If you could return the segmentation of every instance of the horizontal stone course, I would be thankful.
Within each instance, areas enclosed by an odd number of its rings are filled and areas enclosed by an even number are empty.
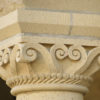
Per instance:
[[[2,40],[6,38],[8,38],[16,34],[23,33],[43,34],[64,35],[81,36],[87,36],[96,37],[100,37],[100,15],[98,14],[80,13],[64,12],[56,11],[40,10],[24,9],[20,9],[12,12],[5,16],[0,17],[0,40]]]

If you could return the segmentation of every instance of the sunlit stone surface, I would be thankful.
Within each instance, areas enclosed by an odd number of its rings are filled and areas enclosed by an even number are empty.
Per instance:
[[[0,77],[6,81],[7,86],[11,88],[11,94],[16,97],[17,100],[33,100],[33,98],[36,100],[84,100],[84,96],[90,91],[89,99],[92,98],[91,93],[100,93],[92,87],[95,87],[95,81],[98,81],[96,76],[98,76],[96,72],[100,70],[100,33],[100,16],[99,12],[100,8],[99,4],[100,2],[99,0],[76,0],[78,1],[72,0],[46,0],[45,2],[42,0],[3,0],[5,1],[0,0],[0,59]],[[92,82],[94,78],[94,84]],[[90,87],[91,84],[91,88]]]

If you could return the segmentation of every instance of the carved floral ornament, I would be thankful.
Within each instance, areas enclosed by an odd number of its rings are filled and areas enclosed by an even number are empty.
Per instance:
[[[4,49],[0,51],[0,75],[2,78],[2,79],[6,80],[7,85],[12,88],[11,92],[14,96],[15,95],[21,92],[31,90],[29,89],[38,90],[49,89],[54,90],[61,89],[66,90],[67,87],[73,86],[73,89],[71,89],[76,91],[86,92],[87,90],[87,88],[92,80],[91,76],[100,68],[100,56],[99,58],[100,51],[100,47],[91,47],[79,45],[71,44],[73,45],[63,44],[64,43],[57,44],[29,43],[19,43]],[[78,85],[81,86],[81,87],[78,87]]]

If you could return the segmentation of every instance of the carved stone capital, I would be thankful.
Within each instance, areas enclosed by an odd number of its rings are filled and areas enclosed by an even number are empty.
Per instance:
[[[92,80],[91,76],[100,69],[100,40],[95,39],[91,38],[85,39],[87,38],[78,38],[59,36],[51,36],[51,34],[48,38],[46,35],[40,36],[39,35],[25,34],[23,33],[3,41],[0,44],[0,74],[1,78],[5,80],[7,84],[11,89],[11,91],[12,95],[16,95],[17,96],[25,92],[36,91],[71,91],[80,93],[84,94],[84,93],[88,92],[88,88]]]
[[[87,93],[90,85],[93,80],[92,77],[100,68],[100,38],[100,22],[100,0],[91,0],[91,2],[88,0],[80,1],[82,0],[23,0],[0,0],[0,77],[5,80],[7,85],[11,88],[11,94],[17,97],[17,100],[76,100],[83,100],[84,94]]]

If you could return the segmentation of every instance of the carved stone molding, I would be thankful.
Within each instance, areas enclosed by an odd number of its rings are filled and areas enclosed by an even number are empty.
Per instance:
[[[20,94],[25,92],[36,91],[71,91],[78,92],[83,94],[87,92],[88,92],[88,88],[90,84],[93,80],[91,76],[100,69],[100,41],[95,39],[91,38],[85,39],[79,37],[79,38],[55,36],[55,37],[49,36],[51,37],[42,36],[38,36],[30,34],[24,34],[20,35],[20,34],[6,40],[2,41],[0,47],[0,74],[1,78],[5,80],[7,84],[11,89],[11,93],[16,96]],[[92,43],[91,45],[91,40],[92,39]],[[78,41],[82,40],[81,41],[81,42]]]

